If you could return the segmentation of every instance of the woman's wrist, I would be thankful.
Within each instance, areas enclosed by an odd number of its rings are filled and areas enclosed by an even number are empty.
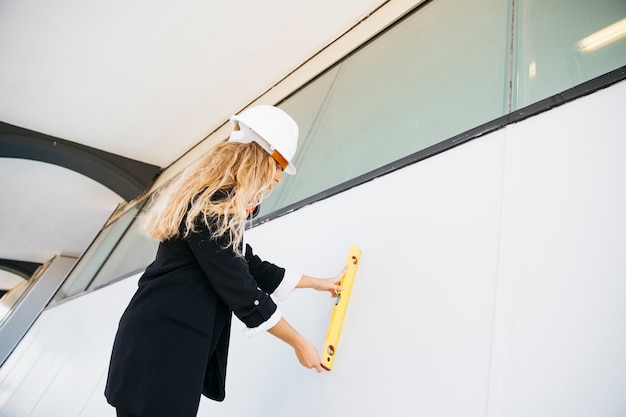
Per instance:
[[[281,317],[281,318],[272,328],[268,329],[269,333],[278,338],[289,345],[295,349],[302,345],[303,336],[292,327],[285,319]]]
[[[302,275],[300,279],[300,280],[296,286],[296,288],[314,288],[315,280],[317,280],[313,277],[305,275]]]

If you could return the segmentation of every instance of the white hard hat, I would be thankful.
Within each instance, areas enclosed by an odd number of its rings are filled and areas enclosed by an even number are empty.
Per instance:
[[[296,169],[292,162],[297,149],[297,145],[299,130],[297,123],[284,111],[274,106],[268,105],[259,105],[245,110],[238,115],[234,115],[230,119],[234,126],[238,126],[240,130],[234,130],[231,134],[229,141],[234,142],[249,143],[253,141],[257,143],[271,155],[281,166],[285,172],[292,175],[296,175]]]

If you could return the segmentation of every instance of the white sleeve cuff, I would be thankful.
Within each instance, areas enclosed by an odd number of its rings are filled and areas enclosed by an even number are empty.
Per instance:
[[[282,315],[278,307],[269,319],[258,326],[254,328],[247,328],[247,327],[243,330],[243,334],[248,337],[252,337],[260,333],[268,330],[275,326],[279,321],[281,319]]]
[[[280,303],[286,300],[291,294],[296,287],[297,284],[299,283],[302,276],[301,274],[293,273],[286,271],[282,281],[279,285],[271,295],[272,298],[276,303]]]

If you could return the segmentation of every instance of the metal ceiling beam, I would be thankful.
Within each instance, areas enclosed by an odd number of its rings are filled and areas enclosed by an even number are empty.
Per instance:
[[[86,176],[102,184],[113,191],[125,200],[130,201],[139,196],[152,182],[160,171],[160,167],[110,153],[73,142],[26,129],[5,123],[0,121],[0,157],[19,158],[39,161],[61,166]]]

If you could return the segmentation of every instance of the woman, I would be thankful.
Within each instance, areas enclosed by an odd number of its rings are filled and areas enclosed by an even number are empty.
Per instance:
[[[293,328],[281,315],[274,300],[281,301],[295,288],[311,288],[337,295],[343,272],[335,277],[323,279],[286,273],[284,269],[258,258],[242,240],[246,219],[257,208],[265,193],[281,180],[283,171],[294,174],[296,170],[291,162],[297,146],[298,126],[286,113],[274,106],[257,106],[233,117],[234,130],[229,141],[219,144],[203,158],[188,168],[153,200],[142,219],[143,230],[160,242],[156,258],[140,278],[138,288],[121,318],[112,353],[105,393],[107,400],[116,408],[118,416],[158,417],[196,416],[201,394],[218,401],[225,398],[225,379],[232,312],[247,326],[245,333],[250,336],[265,330],[292,346],[301,365],[322,372],[317,348]]]

